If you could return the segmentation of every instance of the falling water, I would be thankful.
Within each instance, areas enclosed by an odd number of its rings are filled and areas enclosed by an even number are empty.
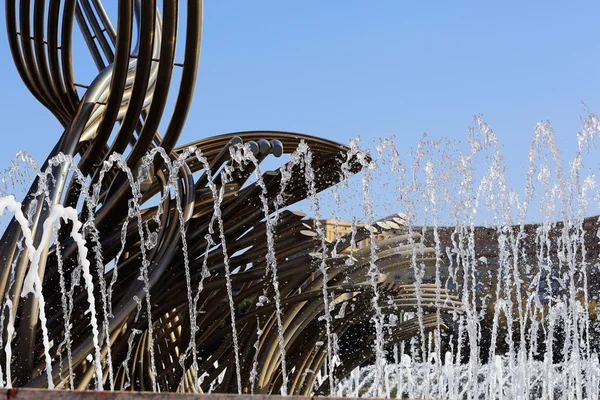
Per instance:
[[[331,326],[332,325],[331,308],[328,289],[328,277],[326,261],[328,256],[327,249],[326,237],[320,220],[321,216],[320,206],[315,187],[315,174],[312,165],[312,153],[305,143],[301,142],[298,148],[298,156],[302,157],[304,162],[305,179],[308,189],[308,196],[311,200],[312,204],[312,208],[315,218],[315,229],[321,239],[321,244],[320,253],[318,253],[319,267],[322,278],[322,291],[324,306],[324,316],[327,339],[327,362],[326,366],[330,389],[330,393],[333,393],[335,388],[335,376],[333,371],[337,362],[336,345]]]
[[[262,208],[265,218],[267,249],[265,275],[271,274],[271,280],[274,293],[275,309],[278,331],[278,342],[281,360],[281,368],[282,380],[281,395],[287,395],[288,379],[285,356],[285,340],[283,334],[283,329],[281,301],[277,271],[277,260],[275,250],[274,233],[278,218],[279,207],[281,204],[281,197],[277,197],[272,217],[269,204],[267,197],[267,188],[260,170],[259,162],[249,147],[239,145],[235,148],[231,147],[231,153],[232,159],[236,161],[238,168],[243,170],[245,164],[251,163],[257,182],[261,189],[259,195],[262,204]],[[259,145],[266,147],[260,151],[268,154],[271,150],[271,143],[263,140]],[[286,182],[282,181],[280,185],[282,188],[279,193],[284,192]],[[262,295],[266,297],[266,287]],[[282,146],[279,142],[277,145]]]
[[[100,194],[100,190],[104,181],[105,174],[116,166],[120,171],[124,173],[126,178],[129,182],[133,199],[129,199],[127,218],[125,223],[121,231],[121,243],[122,247],[117,256],[117,262],[120,257],[125,243],[124,233],[127,228],[127,222],[131,219],[135,218],[138,222],[137,226],[141,243],[140,248],[141,256],[142,260],[139,279],[143,282],[148,323],[149,348],[150,352],[150,362],[152,386],[153,391],[157,390],[155,379],[156,375],[156,368],[154,350],[154,341],[152,315],[152,305],[150,297],[150,288],[148,274],[148,269],[150,265],[146,255],[146,249],[150,247],[151,240],[145,240],[152,237],[144,234],[144,226],[140,208],[140,201],[142,197],[140,186],[141,182],[144,178],[144,167],[148,167],[149,161],[145,159],[145,164],[140,168],[141,180],[136,180],[132,172],[127,163],[120,154],[112,154],[99,171],[99,177],[93,188],[93,194],[91,202],[91,209],[93,210],[98,202]],[[111,299],[112,285],[116,281],[117,267],[113,269],[113,279],[107,292],[105,284],[102,287],[104,291],[102,294],[104,305],[105,322],[104,329],[107,342],[107,348],[108,360],[110,360],[110,341],[108,316],[109,312],[112,313],[112,306],[108,305],[107,299]],[[112,388],[112,361],[109,369],[110,379]],[[101,253],[99,243],[96,253]],[[90,224],[95,228],[93,221]],[[92,211],[89,215],[93,215]]]
[[[304,290],[317,289],[319,296],[319,339],[305,345],[325,358],[320,371],[302,367],[304,376],[314,374],[314,393],[347,396],[467,398],[597,398],[600,392],[598,290],[597,219],[586,218],[600,210],[600,193],[594,165],[588,165],[600,127],[597,116],[590,114],[582,122],[574,157],[566,164],[549,123],[539,123],[534,133],[522,190],[510,177],[498,135],[478,116],[465,144],[424,137],[410,155],[391,138],[380,139],[374,154],[359,150],[357,141],[352,141],[347,154],[340,153],[339,183],[332,191],[321,193],[317,154],[303,141],[278,171],[261,172],[260,164],[265,157],[253,144],[230,143],[229,161],[218,171],[197,147],[182,150],[175,158],[157,148],[132,170],[119,154],[111,156],[90,183],[62,156],[50,161],[49,166],[66,165],[81,187],[82,211],[49,202],[49,188],[55,178],[23,153],[17,157],[38,176],[40,188],[26,208],[10,196],[10,185],[26,183],[16,162],[5,173],[0,211],[10,210],[22,230],[16,254],[27,251],[30,262],[21,295],[32,294],[39,303],[39,323],[47,387],[76,387],[79,371],[73,367],[74,296],[85,295],[91,344],[82,350],[90,359],[96,389],[117,387],[115,368],[123,368],[127,388],[135,385],[132,361],[140,341],[149,348],[148,367],[153,390],[159,389],[159,369],[154,353],[158,338],[151,312],[158,306],[150,297],[151,252],[160,244],[162,214],[170,211],[161,207],[174,195],[173,216],[177,219],[183,282],[189,315],[189,341],[177,344],[182,383],[191,377],[196,388],[218,389],[223,373],[234,374],[237,391],[254,392],[270,376],[279,376],[281,394],[293,393],[298,366],[288,355],[286,329],[291,325],[281,274],[290,258],[279,258],[278,233],[291,193],[301,184],[314,220],[302,222],[314,226],[312,247],[294,257],[306,257],[313,281],[293,295],[305,296]],[[225,232],[228,224],[226,187],[238,173],[252,174],[264,233],[264,275],[248,315],[239,311],[237,274],[249,272],[231,263],[239,250]],[[207,384],[206,359],[197,355],[201,296],[211,297],[204,286],[217,284],[217,252],[228,302],[232,364]],[[117,168],[132,187],[126,216],[114,239],[121,247],[111,257],[110,282],[105,280],[103,248],[94,218],[106,186],[105,176]],[[114,296],[121,278],[119,269],[134,220],[140,243],[139,290],[130,300],[138,305],[137,318],[115,325]],[[37,271],[43,245],[35,248],[32,236],[33,215],[39,201],[47,202],[49,217],[44,221],[41,244],[52,242],[58,268],[56,279],[60,291],[55,299],[62,317],[59,329],[52,322]],[[191,216],[178,182],[191,158],[201,163],[210,211],[206,218],[208,236],[191,240],[186,228]],[[6,296],[2,305],[0,351],[6,360],[0,369],[0,380],[7,388],[13,382],[16,299]],[[157,158],[167,174],[151,225],[144,221],[143,185],[149,185]],[[349,345],[368,342],[357,367],[347,370]],[[360,306],[368,310],[362,331],[346,335],[345,324],[355,321]],[[118,329],[128,339],[116,366],[112,337]],[[258,353],[267,342],[275,361],[264,371]],[[65,330],[60,342],[51,339],[49,328]],[[333,236],[328,236],[324,220],[331,214]],[[362,166],[361,176],[353,179],[352,162]],[[76,265],[66,268],[62,261],[77,254]],[[10,290],[14,281],[15,260],[6,281]],[[254,326],[251,341],[242,340],[248,326]],[[279,176],[278,191],[269,186],[271,176]],[[69,246],[60,238],[68,230],[74,244]],[[147,328],[136,322],[141,315],[147,316]],[[265,338],[270,322],[275,327],[270,338]],[[348,231],[341,232],[343,220],[348,221]],[[381,179],[391,183],[380,190]]]
[[[224,186],[228,181],[228,177],[231,171],[226,169],[221,171],[220,175],[223,185],[219,189],[214,182],[210,166],[204,157],[201,156],[197,158],[204,163],[204,167],[207,174],[208,182],[213,198],[214,204],[214,211],[210,223],[208,233],[206,236],[207,246],[215,246],[216,244],[212,237],[214,233],[214,223],[217,222],[217,228],[219,231],[219,238],[223,256],[223,261],[226,279],[226,287],[230,312],[233,348],[236,371],[237,385],[238,393],[242,394],[241,369],[239,351],[239,342],[236,324],[235,307],[235,303],[233,295],[232,279],[231,277],[232,273],[229,262],[230,257],[227,248],[223,218],[222,217],[221,204],[223,200],[224,192]]]
[[[48,387],[53,389],[52,368],[52,359],[50,355],[50,345],[47,328],[44,297],[42,293],[41,282],[37,270],[42,247],[35,248],[27,220],[22,212],[21,205],[11,196],[0,198],[0,216],[7,209],[14,213],[16,219],[20,224],[29,254],[31,265],[23,286],[23,295],[33,293],[36,297],[40,304],[39,318],[42,327],[48,382]],[[78,220],[77,213],[73,208],[56,205],[52,208],[49,218],[44,222],[43,243],[47,241],[46,237],[51,234],[53,224],[59,219],[70,220],[73,224],[71,235],[78,246],[79,261],[82,266],[83,276],[86,283],[93,336],[94,349],[96,349],[95,366],[99,388],[102,384],[102,370],[100,358],[100,347],[98,341],[99,334],[95,306],[94,285],[89,269],[90,263],[87,257],[88,250],[85,246],[85,241],[79,231],[83,224]],[[13,332],[10,326],[7,331]]]
[[[185,160],[194,155],[200,161],[207,165],[206,161],[195,147],[187,148],[173,163],[163,148],[156,148],[145,158],[140,170],[138,181],[143,182],[150,179],[149,174],[154,158],[158,155],[164,162],[168,171],[169,180],[164,191],[163,199],[159,203],[160,206],[168,193],[168,186],[173,188],[178,219],[181,244],[184,261],[184,267],[186,282],[186,287],[189,311],[191,321],[197,314],[197,303],[194,299],[191,280],[187,239],[186,220],[182,206],[182,196],[177,180],[179,170],[184,168]],[[198,362],[195,350],[196,346],[196,339],[197,327],[195,320],[190,325],[190,341],[188,347],[184,353],[185,356],[191,351],[192,359],[192,377],[195,383],[198,379]],[[159,205],[159,209],[154,218],[156,222],[160,224],[160,218],[163,211]],[[154,239],[151,244],[149,243],[152,247],[157,246]],[[180,361],[183,369],[185,369],[182,361]],[[156,232],[153,236],[149,235],[149,237],[156,237]]]
[[[375,327],[376,336],[374,345],[375,349],[375,374],[373,386],[374,392],[377,397],[381,397],[384,383],[384,373],[386,366],[386,357],[384,349],[384,317],[380,302],[379,283],[380,279],[385,277],[380,271],[377,262],[378,258],[377,254],[378,246],[375,239],[376,229],[370,193],[371,173],[375,166],[373,162],[369,162],[364,153],[354,150],[358,146],[353,142],[350,152],[357,153],[359,161],[365,171],[362,181],[363,199],[363,208],[369,233],[370,247],[368,276],[373,292],[373,296],[371,301],[372,307],[375,313],[372,320]]]

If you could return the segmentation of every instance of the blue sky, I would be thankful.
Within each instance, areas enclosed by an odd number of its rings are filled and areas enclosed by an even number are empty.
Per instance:
[[[561,149],[570,157],[576,145],[576,134],[580,127],[579,115],[585,113],[582,101],[594,112],[600,112],[600,23],[600,3],[592,1],[425,2],[336,0],[326,1],[237,1],[207,0],[205,4],[203,49],[195,99],[180,144],[204,137],[238,130],[269,129],[296,131],[322,136],[345,143],[351,138],[361,136],[366,143],[394,133],[397,142],[407,149],[415,147],[425,131],[432,138],[466,139],[473,115],[481,113],[501,139],[511,178],[522,179],[522,168],[526,166],[529,143],[537,121],[549,119],[556,132]],[[5,30],[0,30],[0,73],[3,78],[0,99],[0,119],[4,125],[0,167],[7,166],[17,150],[25,150],[41,162],[60,135],[61,129],[51,116],[28,92],[15,71],[7,44]],[[93,74],[92,63],[76,65],[76,79],[84,83]],[[74,44],[79,54],[88,53],[79,38]],[[0,20],[5,21],[2,8]]]

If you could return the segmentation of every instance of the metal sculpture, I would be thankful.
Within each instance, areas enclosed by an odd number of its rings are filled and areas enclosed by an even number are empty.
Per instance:
[[[372,286],[367,281],[373,258],[368,246],[348,256],[331,256],[334,248],[338,254],[375,235],[375,227],[361,227],[332,244],[324,240],[302,213],[280,209],[327,188],[363,168],[358,156],[342,145],[302,134],[270,131],[240,132],[209,138],[176,148],[190,106],[199,62],[202,27],[202,1],[189,0],[186,4],[185,33],[178,35],[179,1],[164,0],[159,10],[156,0],[118,0],[118,24],[114,28],[100,0],[6,1],[6,25],[10,47],[17,70],[28,89],[64,125],[64,131],[22,205],[28,213],[34,245],[42,248],[38,271],[48,317],[45,327],[40,322],[38,297],[21,295],[30,260],[28,248],[24,248],[20,224],[12,220],[0,243],[0,294],[3,306],[2,344],[13,348],[14,358],[0,352],[5,377],[10,372],[12,386],[45,387],[50,380],[57,387],[76,389],[101,388],[138,390],[251,392],[309,394],[315,389],[315,372],[329,361],[330,378],[338,378],[375,357],[370,331]],[[80,282],[81,267],[69,223],[62,224],[54,243],[43,237],[43,226],[55,203],[79,208],[88,244],[99,325],[100,375],[95,367],[93,335],[85,285]],[[418,235],[407,231],[394,216],[379,222],[379,231],[390,235],[377,249],[380,273],[408,269]],[[74,82],[71,42],[76,20],[99,72],[88,86]],[[427,300],[423,325],[426,330],[444,327],[443,313],[452,310],[459,301],[433,285],[424,285],[420,297]],[[385,305],[400,310],[416,310],[417,302],[414,287],[379,279],[379,290],[394,301]],[[252,183],[250,178],[266,156],[296,155],[304,147],[304,162],[288,162],[275,171],[264,172]],[[164,134],[159,133],[175,68],[181,68],[181,79]],[[327,330],[321,316],[328,312],[326,304],[351,302],[343,318],[331,318]],[[391,339],[408,338],[420,332],[416,318],[402,322]],[[185,39],[183,63],[175,63],[175,50],[179,36]],[[422,248],[417,254],[422,263],[435,263],[432,249]],[[345,349],[336,368],[330,358],[333,344]],[[13,319],[15,338],[5,328]],[[273,234],[271,247],[264,236]],[[320,390],[326,392],[328,383],[323,383]],[[442,292],[444,305],[437,303]],[[79,96],[77,86],[86,90]]]

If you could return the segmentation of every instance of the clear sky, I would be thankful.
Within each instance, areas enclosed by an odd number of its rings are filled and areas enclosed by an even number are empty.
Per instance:
[[[515,177],[519,176],[518,166],[526,166],[529,143],[537,121],[550,119],[562,147],[570,155],[576,144],[576,134],[580,127],[579,115],[585,112],[582,101],[594,112],[600,112],[600,3],[596,1],[477,1],[433,2],[335,0],[281,1],[205,0],[203,47],[195,100],[180,144],[203,137],[240,130],[269,129],[296,131],[327,137],[344,143],[357,135],[368,141],[392,134],[408,148],[414,147],[425,131],[434,138],[466,139],[473,115],[481,113],[496,132],[504,146],[506,159]],[[0,167],[6,166],[18,150],[26,150],[41,162],[60,135],[61,129],[49,114],[28,92],[15,71],[7,44],[5,30],[0,30],[0,74],[2,81],[0,116],[3,126]],[[93,71],[77,69],[75,79],[84,81]],[[88,53],[79,39],[75,44],[78,51]],[[4,9],[0,6],[0,21],[4,21]]]

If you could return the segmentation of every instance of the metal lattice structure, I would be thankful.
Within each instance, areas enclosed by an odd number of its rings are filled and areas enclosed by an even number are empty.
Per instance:
[[[356,173],[363,167],[358,157],[342,145],[312,136],[274,131],[239,132],[214,137],[177,147],[193,94],[199,62],[202,26],[202,1],[164,0],[159,10],[156,0],[119,0],[116,28],[99,0],[6,1],[6,29],[15,65],[25,85],[65,128],[43,167],[54,179],[36,179],[22,205],[28,211],[34,244],[43,247],[38,273],[43,285],[53,380],[57,387],[77,389],[99,388],[93,363],[86,360],[94,351],[85,285],[81,283],[77,249],[65,223],[54,242],[42,241],[43,225],[55,203],[79,208],[87,237],[95,239],[89,245],[98,320],[107,324],[100,332],[103,387],[113,389],[179,391],[214,391],[279,393],[283,382],[281,345],[285,348],[288,394],[308,394],[314,390],[315,374],[328,359],[327,344],[334,333],[343,352],[333,376],[342,377],[353,368],[373,360],[371,298],[373,293],[367,277],[371,259],[369,247],[356,251],[349,266],[346,257],[331,257],[334,245],[339,253],[372,236],[372,229],[362,227],[334,244],[323,241],[301,213],[281,209],[337,183],[348,173]],[[0,352],[0,361],[10,369],[13,386],[45,387],[48,382],[38,298],[21,295],[29,261],[27,249],[22,248],[21,226],[13,219],[5,232],[0,245],[0,291],[3,307],[3,343],[11,342],[14,357],[6,361],[6,352]],[[409,268],[413,245],[420,235],[407,233],[395,216],[381,221],[379,231],[390,235],[377,249],[381,273]],[[76,21],[99,72],[89,85],[77,85],[74,79],[72,37]],[[433,285],[423,285],[421,296],[432,301],[422,305],[427,312],[422,323],[427,330],[446,326],[442,316],[453,309],[458,300],[444,292],[444,306],[434,301],[441,291]],[[256,182],[249,178],[268,155],[294,154],[302,142],[312,151],[308,162],[283,164],[278,170],[264,172]],[[413,286],[381,281],[380,290],[397,310],[413,310],[418,306]],[[329,335],[324,325],[323,271],[327,271],[326,299],[334,303],[351,302],[343,318],[332,318]],[[273,264],[265,236],[268,229],[273,231],[281,314],[277,312],[276,295],[270,270]],[[407,339],[420,332],[416,318],[401,323],[391,339]],[[176,67],[182,70],[171,116],[164,115]],[[257,163],[247,163],[241,171],[232,157],[236,151],[248,151]],[[221,193],[222,227],[215,223],[215,193]],[[420,249],[420,262],[435,263],[433,249]],[[185,40],[183,63],[175,63],[177,40]],[[179,7],[186,7],[185,31],[178,30]],[[140,164],[145,168],[144,180],[132,188],[131,176],[137,177]],[[15,328],[14,340],[8,335],[5,325],[12,317]],[[91,188],[97,188],[94,207],[86,207]],[[189,147],[201,150],[205,162],[194,156]],[[313,170],[314,182],[306,179],[307,168]],[[132,206],[140,211],[139,219],[131,215]],[[278,198],[284,180],[286,197]],[[235,302],[228,302],[228,283]],[[157,131],[161,120],[166,128],[162,134]],[[74,162],[52,162],[57,157]],[[261,295],[271,300],[262,305]],[[47,193],[38,192],[47,184]]]

